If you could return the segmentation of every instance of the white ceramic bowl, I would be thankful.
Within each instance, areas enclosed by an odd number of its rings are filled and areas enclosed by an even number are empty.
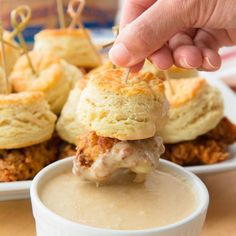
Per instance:
[[[173,224],[162,227],[142,230],[112,230],[92,227],[76,223],[57,215],[44,206],[39,197],[39,190],[49,179],[63,171],[72,168],[72,158],[68,158],[54,163],[48,166],[38,173],[34,179],[30,191],[34,217],[36,222],[36,226],[37,236],[199,236],[204,223],[209,201],[209,197],[208,192],[205,186],[198,177],[179,166],[170,162],[163,160],[160,161],[160,165],[186,178],[193,187],[193,189],[197,197],[198,203],[197,209],[189,216]]]

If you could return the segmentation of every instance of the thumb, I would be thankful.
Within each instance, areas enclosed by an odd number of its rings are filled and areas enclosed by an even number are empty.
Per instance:
[[[163,47],[166,42],[176,33],[190,26],[193,21],[186,16],[194,15],[198,15],[192,13],[193,9],[199,9],[199,8],[188,3],[193,1],[195,5],[200,1],[164,0],[159,0],[149,8],[142,14],[132,22],[122,29],[114,45],[111,49],[109,53],[110,58],[113,63],[119,66],[130,67],[139,63],[159,49]]]

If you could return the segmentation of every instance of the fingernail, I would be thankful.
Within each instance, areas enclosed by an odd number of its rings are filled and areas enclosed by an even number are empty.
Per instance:
[[[205,60],[206,64],[208,64],[209,67],[213,69],[218,69],[218,67],[214,65],[213,65],[208,57],[204,57],[204,62]]]
[[[130,63],[131,59],[131,55],[127,48],[126,47],[123,43],[117,43],[111,48],[109,52],[109,56],[112,62],[116,63],[121,66],[126,66]]]
[[[179,60],[179,62],[182,67],[191,69],[195,67],[190,65],[185,57],[181,57]]]

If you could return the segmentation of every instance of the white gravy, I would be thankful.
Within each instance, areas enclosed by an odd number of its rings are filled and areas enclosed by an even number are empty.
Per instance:
[[[96,187],[94,183],[86,182],[73,175],[70,171],[66,172],[54,177],[45,183],[40,193],[41,200],[50,210],[63,217],[72,221],[82,224],[96,227],[123,230],[134,230],[158,227],[167,225],[179,221],[192,213],[196,209],[197,203],[191,187],[186,181],[167,172],[160,170],[154,172],[147,177],[145,183],[139,184],[127,179],[118,183]]]

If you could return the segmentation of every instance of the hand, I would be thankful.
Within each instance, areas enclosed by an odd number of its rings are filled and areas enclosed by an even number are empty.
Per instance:
[[[197,68],[201,70],[214,71],[220,68],[221,63],[221,59],[218,53],[219,47],[226,46],[236,45],[236,0],[137,0],[126,0],[121,17],[120,28],[120,33],[114,45],[111,49],[109,55],[112,62],[118,66],[131,67],[132,71],[137,71],[142,68],[145,58],[149,58],[158,68],[165,70],[175,64],[180,67],[187,68]]]

